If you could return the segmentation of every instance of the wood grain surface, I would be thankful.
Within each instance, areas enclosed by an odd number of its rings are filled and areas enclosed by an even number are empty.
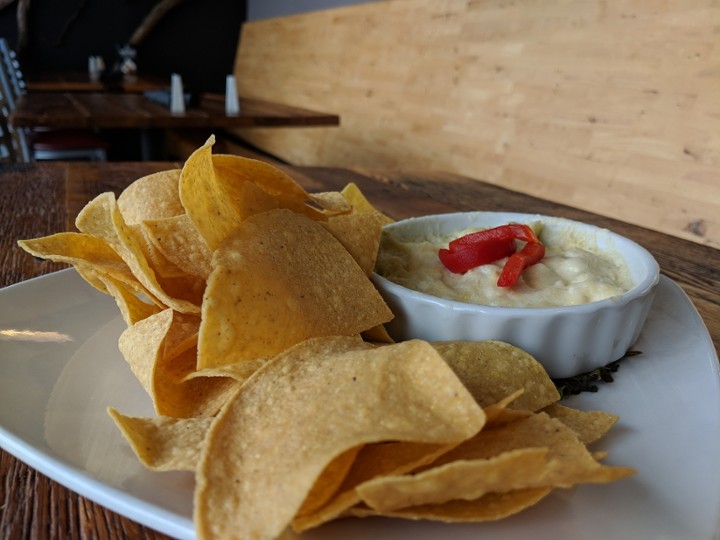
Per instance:
[[[90,92],[35,92],[20,96],[11,115],[11,122],[15,127],[92,128],[121,129],[126,128],[211,128],[267,126],[332,126],[340,123],[337,115],[256,99],[240,98],[240,114],[233,116],[226,116],[224,98],[213,95],[204,96],[198,105],[187,107],[185,114],[174,114],[164,104],[151,101],[142,94],[134,93]]]
[[[396,219],[425,214],[474,209],[533,212],[569,217],[609,228],[639,242],[648,248],[658,260],[662,271],[685,290],[705,320],[717,350],[720,345],[720,251],[668,235],[498,187],[494,185],[450,174],[421,171],[388,171],[359,169],[284,167],[310,191],[337,190],[354,181],[378,208]],[[181,163],[92,163],[43,163],[0,167],[0,287],[10,285],[59,269],[60,265],[36,260],[16,247],[16,239],[36,237],[71,229],[74,216],[87,201],[103,191],[119,192],[132,181],[153,172],[180,167]],[[110,511],[66,489],[4,452],[0,450],[0,538],[15,539],[37,538],[138,539],[158,540],[166,537]]]
[[[236,56],[235,71],[241,94],[338,112],[343,119],[339,129],[298,133],[287,130],[240,131],[240,135],[252,144],[297,165],[446,170],[661,231],[700,243],[720,247],[720,44],[717,31],[720,7],[714,0],[531,1],[390,0],[245,23]]]
[[[108,82],[97,80],[91,80],[87,72],[65,72],[44,72],[27,74],[27,91],[32,92],[101,92],[107,90],[140,93],[169,87],[170,79],[145,75],[127,75],[116,81]]]

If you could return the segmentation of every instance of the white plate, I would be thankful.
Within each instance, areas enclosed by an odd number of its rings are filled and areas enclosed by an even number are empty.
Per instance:
[[[302,538],[447,539],[485,538],[584,539],[710,539],[718,537],[720,514],[720,380],[717,356],[705,326],[690,301],[673,282],[663,276],[646,327],[634,348],[643,354],[625,361],[611,384],[602,385],[598,393],[573,397],[568,404],[584,409],[600,409],[618,413],[622,419],[594,449],[610,451],[609,463],[634,466],[638,476],[609,485],[594,485],[556,491],[536,506],[504,521],[486,524],[456,525],[383,519],[346,519],[326,525]],[[125,414],[153,416],[152,405],[118,353],[116,340],[125,326],[112,299],[93,290],[71,269],[0,289],[0,447],[69,488],[121,514],[173,537],[194,538],[192,519],[193,478],[190,473],[152,473],[140,466],[105,411],[111,404]],[[34,335],[10,336],[9,329],[33,331]]]

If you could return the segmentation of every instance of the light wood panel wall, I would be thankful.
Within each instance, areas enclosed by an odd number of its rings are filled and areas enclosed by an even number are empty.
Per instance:
[[[720,248],[720,4],[713,0],[391,0],[247,23],[242,30],[235,67],[240,93],[341,114],[341,128],[245,130],[237,133],[254,145],[295,164],[310,165],[437,169],[462,174],[627,221]]]

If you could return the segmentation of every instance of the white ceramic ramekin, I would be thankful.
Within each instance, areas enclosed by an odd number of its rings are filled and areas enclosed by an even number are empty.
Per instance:
[[[489,212],[467,212],[406,219],[386,226],[385,233],[408,239],[451,234],[473,227],[487,228],[512,222],[529,223],[540,220],[543,225],[543,238],[561,237],[569,232],[593,239],[598,250],[611,252],[625,259],[634,285],[623,295],[599,301],[572,306],[523,308],[486,306],[443,299],[398,285],[377,274],[372,279],[396,316],[386,327],[396,341],[417,338],[430,341],[491,339],[505,341],[526,350],[542,363],[552,378],[569,377],[598,367],[623,357],[639,336],[651,306],[659,279],[659,265],[648,251],[636,243],[609,230],[566,219],[532,214]]]

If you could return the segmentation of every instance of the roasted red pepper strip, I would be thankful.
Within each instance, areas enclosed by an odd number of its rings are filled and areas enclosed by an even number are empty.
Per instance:
[[[504,266],[497,283],[498,287],[509,287],[515,285],[523,271],[528,267],[540,261],[545,256],[545,246],[539,242],[528,242],[520,251],[510,256],[508,260]]]
[[[507,224],[496,227],[472,233],[465,235],[450,242],[448,248],[439,250],[438,255],[441,261],[447,269],[454,273],[464,273],[475,267],[493,262],[512,255],[516,250],[515,239],[531,243],[538,243],[539,241],[533,230],[528,225],[520,224]]]
[[[481,246],[473,244],[456,246],[454,250],[448,249],[440,249],[438,255],[441,261],[446,268],[452,272],[462,274],[475,267],[493,262],[511,255],[516,252],[516,245],[514,240],[503,238],[483,241]]]
[[[450,251],[454,251],[457,247],[478,244],[484,244],[485,242],[497,240],[508,240],[517,239],[522,241],[536,243],[540,241],[532,229],[528,225],[522,224],[507,224],[496,227],[468,234],[451,241],[448,247]]]

